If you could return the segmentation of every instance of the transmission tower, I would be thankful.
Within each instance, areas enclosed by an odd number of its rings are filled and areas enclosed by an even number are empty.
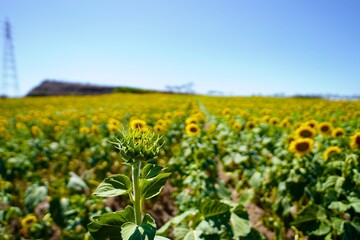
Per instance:
[[[13,42],[12,35],[11,26],[8,20],[5,20],[4,25],[4,36],[3,69],[3,74],[2,91],[1,95],[4,96],[8,96],[12,95],[17,96],[19,92],[18,85],[17,73],[15,59]]]

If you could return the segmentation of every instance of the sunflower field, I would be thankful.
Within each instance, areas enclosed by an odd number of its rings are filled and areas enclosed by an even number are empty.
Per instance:
[[[174,240],[213,239],[225,240],[236,239],[339,239],[352,240],[360,238],[360,101],[333,101],[320,99],[249,97],[218,97],[166,94],[116,94],[96,96],[42,97],[36,98],[0,99],[0,239],[123,239]]]

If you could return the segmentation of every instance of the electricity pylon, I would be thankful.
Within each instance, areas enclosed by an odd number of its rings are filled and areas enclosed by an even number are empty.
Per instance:
[[[12,35],[11,26],[8,20],[5,20],[4,25],[4,35],[3,68],[3,72],[2,91],[1,95],[4,96],[17,96],[19,93],[16,64],[15,59],[13,42]]]

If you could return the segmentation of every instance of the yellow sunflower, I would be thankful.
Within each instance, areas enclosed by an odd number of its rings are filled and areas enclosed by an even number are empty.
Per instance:
[[[21,224],[24,235],[28,235],[29,227],[30,229],[32,225],[37,222],[37,217],[35,215],[31,214],[30,214],[26,216],[21,220]]]
[[[319,132],[324,135],[330,135],[332,133],[333,127],[331,123],[329,122],[323,122],[319,124],[318,127]]]
[[[31,132],[34,137],[39,136],[41,131],[40,131],[39,127],[38,127],[34,125],[34,126],[31,127]]]
[[[307,121],[305,124],[314,129],[316,129],[318,125],[318,122],[317,121],[312,119],[312,120]]]
[[[193,117],[190,117],[185,120],[186,125],[193,124],[198,124],[198,122],[199,122],[197,118]]]
[[[273,125],[276,125],[280,122],[278,118],[274,117],[270,118],[269,122]]]
[[[255,122],[251,121],[247,121],[245,127],[248,129],[253,129],[255,126]]]
[[[154,129],[154,132],[159,132],[160,133],[164,131],[165,129],[166,128],[162,125],[156,124],[153,129]]]
[[[334,129],[333,128],[331,135],[333,135],[331,136],[335,138],[339,137],[347,135],[346,134],[344,129],[339,127]]]
[[[325,160],[326,160],[332,155],[333,155],[341,153],[341,149],[337,146],[332,146],[328,148],[323,154],[324,161]]]
[[[309,126],[307,125],[304,125],[300,126],[297,130],[296,128],[295,135],[296,137],[301,138],[314,138],[315,134],[315,130]]]
[[[144,121],[139,119],[135,119],[130,122],[130,126],[132,130],[140,129],[141,131],[145,131],[147,128],[147,123]]]
[[[90,133],[90,129],[87,127],[81,127],[79,131],[80,131],[81,134],[89,134]]]
[[[242,129],[242,126],[240,122],[235,121],[232,125],[232,128],[236,131],[238,132],[239,131]]]
[[[288,144],[292,144],[290,143],[292,142],[296,139],[294,135],[291,134],[286,137],[286,141]]]
[[[200,129],[198,125],[193,123],[189,124],[188,124],[185,129],[186,134],[190,136],[195,136],[200,134]]]
[[[360,131],[358,131],[358,132],[354,134],[354,135],[350,137],[350,144],[351,148],[355,149],[356,148],[360,148]]]
[[[308,138],[298,138],[300,139],[296,139],[290,143],[289,150],[294,153],[295,153],[296,156],[301,157],[310,153],[312,150],[314,142],[312,139]]]

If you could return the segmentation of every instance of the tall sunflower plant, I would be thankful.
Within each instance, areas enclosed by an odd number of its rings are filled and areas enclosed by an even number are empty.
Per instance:
[[[132,204],[125,207],[122,211],[118,211],[95,216],[88,225],[88,230],[91,236],[96,240],[108,239],[115,240],[145,239],[152,240],[164,240],[168,238],[156,235],[157,229],[155,221],[149,214],[143,212],[142,206],[145,199],[149,199],[158,195],[161,191],[171,173],[163,172],[164,168],[155,164],[148,162],[157,158],[160,148],[160,136],[149,131],[143,131],[140,129],[133,129],[126,132],[122,130],[120,138],[114,143],[125,163],[131,167],[131,176],[120,174],[113,175],[104,179],[96,189],[93,194],[99,197],[114,197],[122,195],[128,195]]]

